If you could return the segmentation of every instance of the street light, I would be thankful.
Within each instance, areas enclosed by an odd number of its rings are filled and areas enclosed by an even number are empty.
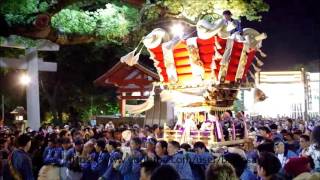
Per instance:
[[[28,86],[26,85],[30,84],[31,80],[30,76],[26,74],[22,74],[20,77],[19,81],[20,83],[21,84],[25,86]]]

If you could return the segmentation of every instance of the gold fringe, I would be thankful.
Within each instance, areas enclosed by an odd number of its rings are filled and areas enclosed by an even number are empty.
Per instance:
[[[211,106],[211,111],[216,111],[217,113],[217,111],[222,113],[223,112],[227,111],[228,110],[232,110],[233,108],[233,106],[227,107],[219,107],[213,106],[212,108]]]

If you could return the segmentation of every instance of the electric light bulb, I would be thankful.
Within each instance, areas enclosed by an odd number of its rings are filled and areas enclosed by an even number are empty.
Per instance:
[[[171,33],[176,37],[177,36],[181,38],[182,36],[183,38],[184,32],[184,27],[180,24],[176,24],[172,26],[171,29]]]
[[[19,80],[21,84],[26,86],[27,85],[31,82],[31,80],[30,76],[26,75],[28,74],[25,74],[21,75],[21,76]]]

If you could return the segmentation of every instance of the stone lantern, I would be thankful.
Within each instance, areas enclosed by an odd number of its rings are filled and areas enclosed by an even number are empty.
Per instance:
[[[26,114],[26,112],[24,108],[25,107],[20,106],[16,107],[12,112],[9,112],[14,115],[14,119],[13,124],[16,125],[17,129],[22,132],[24,132],[24,131],[26,127],[26,121],[24,117]]]

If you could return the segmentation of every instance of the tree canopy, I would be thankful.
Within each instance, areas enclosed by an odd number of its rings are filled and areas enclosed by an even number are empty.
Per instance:
[[[38,42],[36,39],[47,39],[61,45],[60,51],[56,53],[48,52],[42,52],[38,55],[47,61],[58,62],[58,71],[54,73],[40,72],[41,113],[49,113],[53,119],[62,119],[65,113],[70,112],[69,107],[74,107],[79,119],[88,120],[91,114],[100,114],[103,110],[103,114],[113,113],[117,111],[116,98],[115,92],[92,86],[92,81],[113,65],[125,52],[127,47],[134,47],[146,33],[156,27],[163,27],[176,21],[180,21],[193,27],[200,18],[207,18],[213,20],[221,17],[222,10],[230,9],[236,18],[245,18],[249,20],[261,20],[260,13],[268,10],[268,5],[261,0],[0,0],[0,44],[6,40],[28,46],[36,46]],[[18,104],[24,104],[23,89],[13,83],[18,73],[9,70],[5,72],[0,70],[0,86],[3,87],[0,92],[6,96],[6,109],[12,110]],[[25,53],[21,49],[0,48],[0,57],[17,57]],[[20,96],[15,95],[19,89]],[[42,114],[42,118],[48,115]]]
[[[0,23],[2,28],[0,35],[5,36],[12,34],[28,37],[33,39],[44,38],[60,44],[73,44],[86,43],[96,41],[103,41],[109,43],[126,43],[130,40],[135,40],[141,38],[148,28],[158,25],[160,20],[165,22],[173,19],[177,19],[192,24],[204,17],[212,19],[218,18],[225,9],[231,10],[235,17],[244,17],[249,20],[261,20],[260,12],[268,11],[269,6],[261,0],[230,0],[226,1],[218,0],[148,0],[139,0],[39,0],[2,0],[0,3]]]

